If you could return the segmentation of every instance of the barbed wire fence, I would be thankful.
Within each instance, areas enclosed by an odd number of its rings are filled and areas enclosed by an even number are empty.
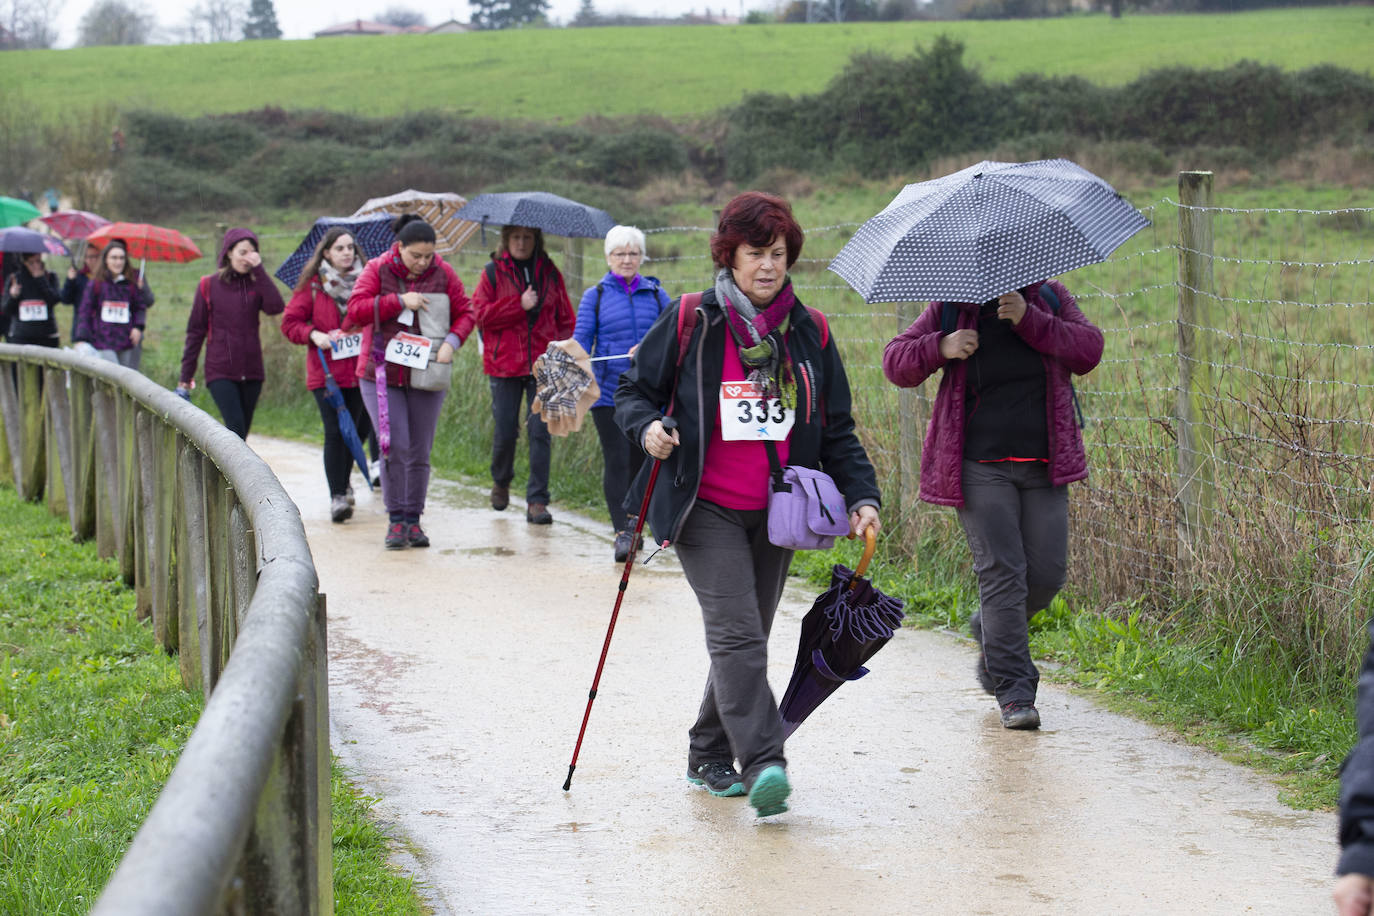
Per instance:
[[[1374,542],[1370,520],[1374,496],[1374,265],[1374,209],[1235,209],[1211,206],[1208,180],[1180,181],[1180,195],[1143,208],[1151,223],[1106,263],[1076,271],[1065,279],[1085,314],[1105,332],[1105,356],[1095,371],[1077,381],[1091,476],[1072,488],[1071,586],[1096,609],[1126,608],[1162,617],[1183,613],[1249,614],[1273,624],[1274,636],[1345,653],[1360,633]],[[880,373],[883,347],[918,315],[925,303],[868,304],[825,267],[861,223],[854,221],[810,227],[792,279],[801,300],[826,312],[849,375],[860,432],[880,475],[888,530],[915,557],[929,549],[961,557],[963,538],[952,513],[917,501],[919,454],[939,375],[918,388],[899,392]],[[706,225],[646,228],[649,259],[643,267],[675,295],[711,285]],[[473,436],[491,435],[480,365],[466,346],[457,371],[473,374],[473,385],[455,385],[445,415],[471,427]],[[553,254],[575,300],[606,271],[600,241],[570,240]],[[599,480],[601,461],[594,435],[560,440],[555,447],[555,481],[568,474]],[[448,258],[470,289],[497,240],[490,235]],[[305,233],[262,237],[269,262],[278,264]],[[191,290],[204,261],[159,273],[180,292]],[[218,242],[202,238],[208,253]]]

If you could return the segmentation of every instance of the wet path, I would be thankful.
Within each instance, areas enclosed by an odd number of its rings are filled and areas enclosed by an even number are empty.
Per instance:
[[[661,555],[632,576],[570,793],[561,790],[620,576],[604,526],[552,506],[557,521],[548,529],[528,526],[519,505],[495,514],[480,490],[435,481],[425,521],[431,549],[385,552],[381,502],[361,493],[353,521],[332,526],[317,448],[253,437],[252,442],[300,505],[329,607],[332,742],[365,790],[383,798],[376,811],[410,851],[404,855],[439,913],[772,913],[1089,914],[1112,913],[1325,914],[1335,853],[1335,817],[1285,809],[1267,780],[1050,685],[1040,687],[1044,730],[1008,733],[971,677],[971,645],[938,633],[904,630],[873,661],[869,678],[842,688],[788,742],[792,811],[758,822],[743,799],[716,799],[685,782],[686,728],[696,708],[707,664],[696,606],[671,557]],[[779,696],[790,671],[800,619],[815,595],[795,586],[780,611],[772,642],[771,679]]]

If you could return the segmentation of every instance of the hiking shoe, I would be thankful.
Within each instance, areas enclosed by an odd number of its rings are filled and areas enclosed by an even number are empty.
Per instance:
[[[1003,705],[1001,709],[1001,723],[1006,729],[1027,730],[1034,730],[1039,728],[1041,723],[1038,711],[1034,705],[1013,701]]]
[[[398,521],[390,523],[384,541],[386,549],[391,550],[402,549],[407,546],[407,533],[405,523]]]
[[[729,763],[711,762],[693,768],[689,766],[686,779],[694,785],[704,785],[712,795],[719,797],[732,797],[745,795],[745,789],[741,775]]]
[[[614,560],[618,563],[623,563],[628,559],[632,551],[632,547],[634,539],[633,531],[620,531],[616,533],[614,544]]]
[[[509,506],[509,487],[495,484],[493,484],[490,494],[490,503],[492,508],[497,511],[503,511]]]
[[[527,523],[538,525],[548,525],[552,523],[553,519],[547,509],[547,505],[543,503],[529,503],[526,511]]]
[[[341,523],[349,518],[353,515],[353,509],[345,495],[336,495],[331,498],[331,520],[335,523]]]
[[[406,523],[406,539],[409,546],[413,547],[422,548],[430,546],[430,541],[428,537],[419,525],[418,521]]]
[[[356,505],[353,487],[348,486],[344,494],[347,503],[350,507]]]
[[[790,794],[791,788],[784,769],[780,766],[774,765],[766,768],[759,774],[749,792],[749,802],[754,808],[758,817],[764,817],[782,813],[788,810],[785,801]]]

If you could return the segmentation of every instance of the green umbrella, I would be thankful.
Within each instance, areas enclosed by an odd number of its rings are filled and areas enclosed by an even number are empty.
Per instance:
[[[39,217],[41,213],[34,205],[24,200],[10,197],[0,196],[0,228],[21,225]]]

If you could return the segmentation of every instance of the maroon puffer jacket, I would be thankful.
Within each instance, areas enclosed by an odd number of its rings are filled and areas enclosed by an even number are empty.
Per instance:
[[[1102,332],[1084,317],[1070,292],[1056,280],[1048,281],[1061,302],[1057,314],[1038,295],[1041,282],[1021,289],[1028,309],[1014,331],[1043,357],[1047,382],[1047,427],[1049,439],[1049,477],[1056,486],[1087,477],[1086,455],[1072,404],[1071,374],[1085,375],[1100,362],[1104,342]],[[887,344],[882,370],[890,382],[902,388],[918,385],[938,369],[944,369],[922,451],[919,498],[930,503],[959,507],[963,505],[962,482],[966,361],[945,359],[939,352],[943,303],[933,301],[909,328]],[[978,304],[960,304],[958,328],[976,328]]]

